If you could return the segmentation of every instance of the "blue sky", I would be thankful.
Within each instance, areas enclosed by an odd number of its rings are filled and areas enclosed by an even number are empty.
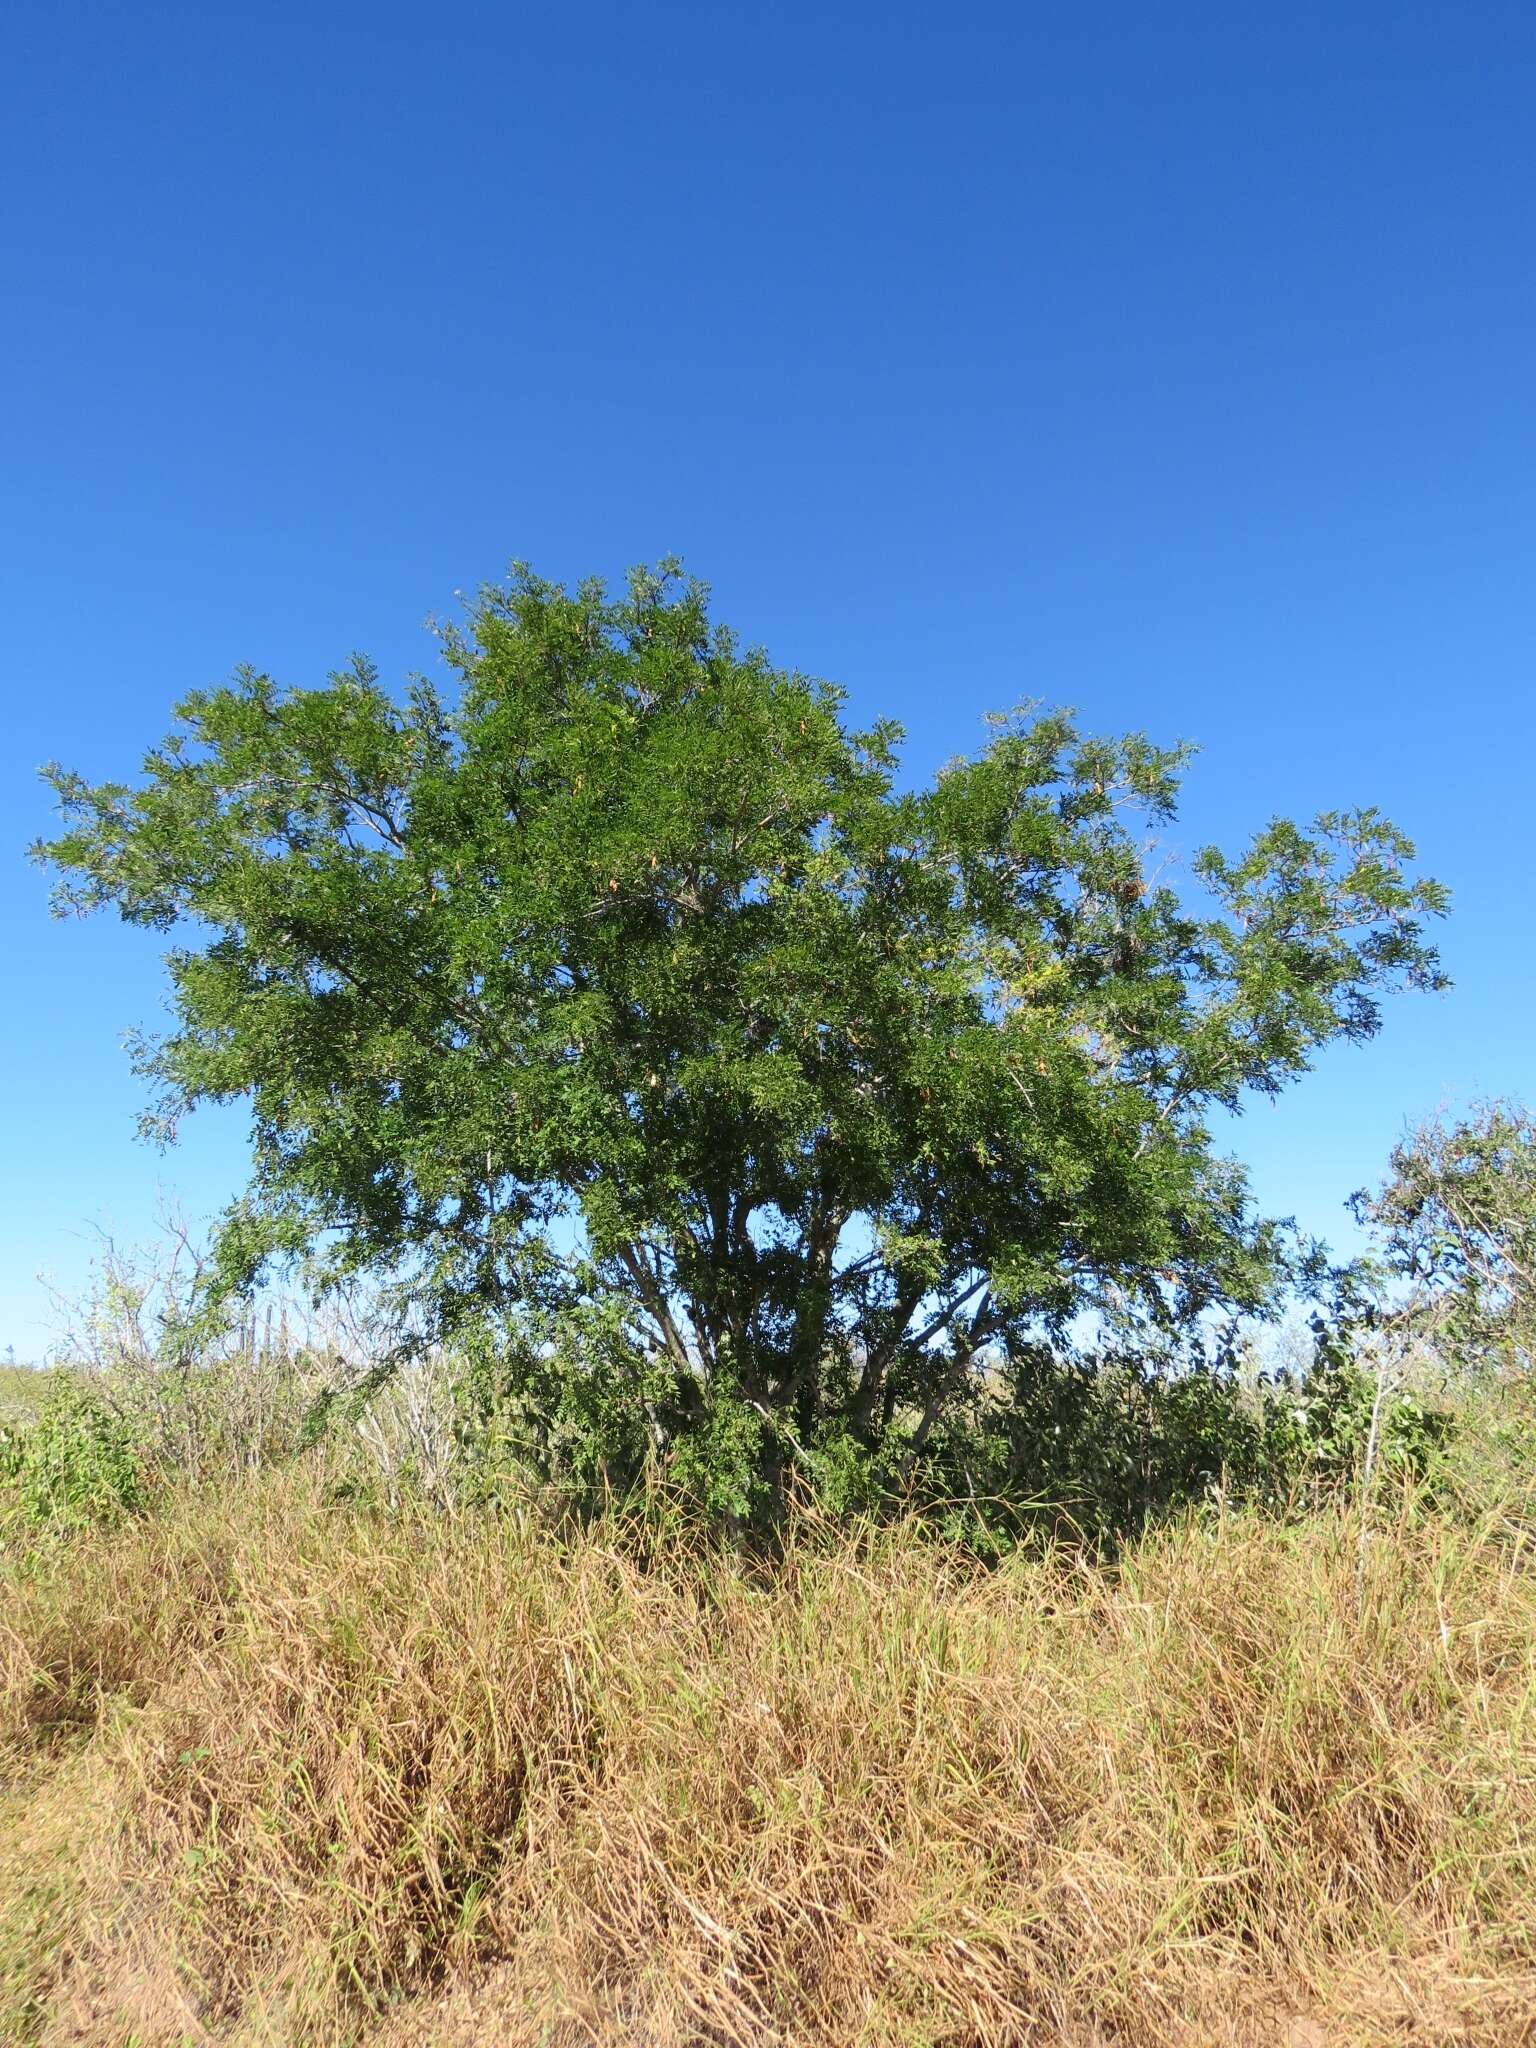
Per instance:
[[[1456,899],[1443,944],[1455,991],[1393,1003],[1374,1046],[1332,1054],[1278,1106],[1258,1105],[1232,1132],[1265,1205],[1343,1238],[1343,1197],[1374,1175],[1404,1121],[1481,1091],[1531,1091],[1535,973],[1528,888],[1536,587],[1536,17],[1526,5],[1135,6],[401,7],[130,8],[13,1],[0,28],[0,370],[0,680],[5,692],[3,1089],[8,1169],[0,1180],[0,1354],[37,1355],[53,1327],[39,1272],[77,1288],[97,1229],[146,1237],[160,1190],[206,1216],[240,1183],[242,1119],[200,1115],[168,1156],[140,1146],[122,1032],[160,1014],[155,940],[105,922],[54,924],[22,849],[50,820],[35,768],[55,756],[95,777],[130,773],[179,694],[248,661],[302,684],[361,647],[397,676],[435,660],[421,621],[518,555],[564,578],[681,552],[746,638],[849,687],[855,716],[899,715],[914,775],[980,740],[982,712],[1029,695],[1078,706],[1087,725],[1202,742],[1173,843],[1235,842],[1275,813],[1374,801],[1411,832]]]

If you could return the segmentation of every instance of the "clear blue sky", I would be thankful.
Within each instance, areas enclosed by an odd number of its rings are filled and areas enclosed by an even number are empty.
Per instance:
[[[1371,800],[1403,823],[1457,899],[1443,942],[1455,992],[1394,1003],[1375,1046],[1332,1056],[1277,1107],[1257,1106],[1232,1133],[1267,1206],[1342,1234],[1342,1197],[1376,1172],[1404,1120],[1476,1091],[1532,1089],[1531,676],[1536,630],[1536,13],[1528,5],[808,6],[132,7],[12,0],[1,26],[0,675],[5,691],[4,1174],[0,1181],[0,1351],[39,1352],[50,1326],[38,1272],[78,1285],[93,1224],[144,1237],[161,1187],[208,1215],[241,1179],[241,1118],[198,1117],[169,1156],[138,1145],[122,1029],[158,1017],[156,941],[105,922],[55,925],[21,849],[50,819],[35,767],[56,756],[96,777],[131,772],[177,695],[247,660],[304,683],[360,647],[397,675],[434,659],[421,620],[517,555],[566,578],[680,551],[745,636],[850,688],[856,716],[901,716],[914,773],[979,740],[981,713],[1029,694],[1076,705],[1089,725],[1202,741],[1175,843],[1238,839],[1273,814]]]

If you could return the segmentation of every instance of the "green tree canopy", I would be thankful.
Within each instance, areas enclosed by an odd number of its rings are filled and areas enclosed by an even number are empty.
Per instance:
[[[1199,853],[1188,903],[1150,872],[1144,828],[1171,818],[1187,750],[1085,736],[1061,713],[999,716],[983,748],[917,789],[897,785],[895,724],[850,731],[840,692],[742,649],[670,563],[613,599],[594,581],[568,593],[520,569],[443,639],[455,687],[394,697],[361,659],[320,688],[285,690],[255,671],[185,699],[138,783],[97,786],[51,769],[67,829],[38,853],[63,872],[56,900],[179,934],[168,960],[176,1028],[141,1051],[162,1131],[200,1101],[247,1099],[254,1115],[254,1181],[222,1230],[221,1271],[248,1284],[271,1254],[324,1246],[332,1266],[406,1274],[440,1330],[489,1317],[523,1333],[530,1388],[559,1349],[548,1316],[586,1317],[610,1395],[662,1443],[738,1416],[757,1416],[775,1456],[829,1437],[920,1452],[984,1343],[1002,1353],[1094,1306],[1168,1320],[1264,1302],[1277,1274],[1278,1235],[1252,1215],[1241,1170],[1213,1149],[1210,1108],[1281,1088],[1327,1040],[1372,1035],[1383,990],[1442,981],[1422,925],[1444,894],[1411,874],[1412,846],[1371,809],[1267,825],[1239,857]]]
[[[1377,1191],[1353,1197],[1354,1213],[1378,1235],[1388,1269],[1404,1289],[1396,1313],[1412,1331],[1436,1348],[1455,1367],[1527,1378],[1536,1354],[1536,1117],[1518,1101],[1491,1101],[1457,1120],[1441,1116],[1425,1122],[1392,1150],[1387,1177]]]

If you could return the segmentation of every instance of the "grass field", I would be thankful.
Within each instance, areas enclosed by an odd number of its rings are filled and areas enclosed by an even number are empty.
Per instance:
[[[1511,1512],[1472,1525],[1408,1511],[1368,1529],[1342,1511],[1288,1527],[1240,1518],[1191,1521],[1143,1540],[1114,1569],[1055,1554],[984,1569],[908,1527],[858,1535],[800,1526],[774,1569],[613,1528],[561,1540],[531,1516],[382,1515],[329,1506],[290,1473],[36,1552],[0,1580],[5,1784],[0,1875],[1,2036],[36,2043],[278,2043],[823,2044],[1488,2043],[1536,2039],[1536,1586],[1530,1537]]]

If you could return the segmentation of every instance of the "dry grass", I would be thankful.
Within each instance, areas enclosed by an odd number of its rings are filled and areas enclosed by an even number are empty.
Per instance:
[[[41,1407],[53,1375],[43,1368],[5,1364],[0,1364],[0,1427],[27,1423],[33,1420]]]
[[[11,1787],[0,1810],[0,2030],[41,2043],[286,2043],[815,2044],[1490,2043],[1536,2038],[1536,1575],[1518,1531],[1409,1518],[1361,1546],[1349,1520],[1188,1527],[1147,1540],[1113,1574],[1059,1558],[983,1572],[908,1530],[844,1539],[807,1527],[772,1574],[677,1548],[649,1556],[614,1531],[563,1545],[534,1522],[339,1514],[272,1480],[55,1553],[0,1585],[1,1736]]]

